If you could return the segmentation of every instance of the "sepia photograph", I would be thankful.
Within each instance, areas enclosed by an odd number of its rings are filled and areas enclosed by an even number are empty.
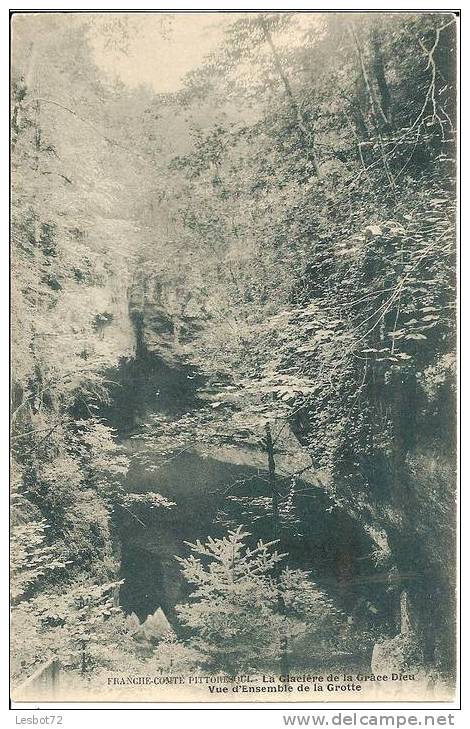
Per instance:
[[[454,702],[457,695],[457,206],[459,10],[10,11],[11,283],[10,693],[14,702],[261,702]]]

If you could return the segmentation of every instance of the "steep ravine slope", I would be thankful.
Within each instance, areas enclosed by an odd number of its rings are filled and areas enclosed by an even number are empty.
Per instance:
[[[270,514],[250,516],[250,502],[268,497],[266,452],[253,447],[235,448],[199,444],[196,439],[189,447],[171,454],[162,464],[160,451],[144,436],[155,424],[155,414],[171,419],[201,406],[197,389],[204,382],[197,370],[185,361],[173,337],[172,321],[162,302],[145,292],[137,306],[135,292],[128,303],[137,338],[136,356],[122,360],[118,369],[109,374],[112,405],[103,411],[109,423],[118,429],[119,440],[131,462],[124,486],[131,493],[157,492],[176,505],[167,510],[139,510],[138,520],[127,514],[120,514],[117,525],[121,547],[121,575],[125,581],[120,591],[120,602],[127,613],[135,612],[142,621],[160,606],[178,630],[174,606],[185,599],[188,592],[175,557],[187,555],[186,541],[222,536],[228,523],[241,523],[251,531],[254,539],[271,537],[271,519]],[[311,571],[313,579],[363,628],[375,627],[382,630],[393,621],[395,595],[391,593],[388,574],[375,569],[373,559],[382,539],[375,529],[356,521],[348,510],[335,504],[328,495],[324,475],[311,469],[306,452],[286,427],[282,440],[277,444],[276,461],[279,476],[303,469],[292,505],[299,522],[298,530],[281,529],[280,550],[288,552],[291,566]],[[186,337],[191,337],[190,323],[184,322]]]
[[[150,277],[131,288],[130,313],[136,332],[136,357],[120,365],[120,394],[114,393],[114,417],[123,443],[132,460],[126,487],[135,492],[156,491],[177,504],[166,514],[147,513],[144,526],[124,520],[120,525],[123,550],[122,571],[127,580],[120,597],[126,610],[136,612],[142,620],[159,605],[174,622],[174,605],[187,595],[174,555],[185,555],[184,542],[221,534],[224,520],[244,522],[249,516],[231,499],[231,485],[241,483],[236,496],[248,499],[266,497],[266,453],[259,449],[198,445],[197,442],[162,466],[147,443],[139,441],[139,434],[152,424],[150,417],[159,412],[175,416],[200,406],[197,389],[204,381],[182,352],[181,341],[188,343],[204,321],[177,316],[165,305],[172,282],[164,287]],[[375,625],[392,639],[378,646],[374,659],[376,670],[404,660],[405,644],[415,641],[422,660],[439,663],[444,669],[452,665],[452,627],[443,619],[453,599],[445,562],[441,564],[439,555],[426,554],[427,539],[420,526],[419,505],[409,513],[396,491],[395,501],[377,500],[374,495],[358,491],[353,498],[340,479],[314,468],[304,445],[305,429],[295,437],[296,423],[294,418],[293,430],[286,428],[275,458],[280,474],[289,474],[303,462],[305,469],[299,482],[306,494],[296,497],[295,508],[301,522],[297,535],[284,531],[280,538],[294,565],[311,570],[314,578],[336,598],[344,609],[368,629]],[[442,385],[427,406],[431,416],[422,420],[418,438],[395,456],[408,480],[429,478],[430,498],[437,489],[444,493],[452,476],[452,457],[439,450],[439,437],[436,428],[449,396],[442,393]],[[256,526],[257,534],[270,538],[270,518],[260,518]],[[452,521],[452,502],[442,520],[444,524]],[[436,523],[436,534],[446,528]],[[439,594],[439,608],[432,597]],[[426,494],[410,485],[410,491]],[[142,447],[145,451],[144,466],[141,459]],[[120,397],[127,406],[119,407]],[[409,562],[410,553],[417,555]]]

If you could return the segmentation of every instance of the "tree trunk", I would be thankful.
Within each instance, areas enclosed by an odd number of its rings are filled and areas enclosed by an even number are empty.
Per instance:
[[[268,469],[271,494],[272,508],[272,528],[273,540],[278,540],[280,532],[279,513],[279,495],[277,490],[276,481],[274,452],[274,448],[270,426],[266,423],[266,448],[268,459]],[[287,648],[287,630],[282,630],[280,637],[280,671],[281,675],[288,675],[289,671]],[[279,584],[279,565],[276,565],[275,572],[275,578],[278,585],[278,593],[277,598],[279,614],[286,620],[286,609],[285,604]]]
[[[279,538],[279,515],[278,494],[276,484],[274,449],[271,431],[269,424],[266,424],[266,448],[268,459],[268,467],[270,488],[271,492],[272,508],[272,527],[273,539],[276,540]]]
[[[377,28],[373,28],[371,35],[371,42],[373,53],[373,59],[372,68],[380,95],[380,104],[383,116],[387,120],[387,124],[390,129],[392,125],[391,118],[391,97],[385,75],[385,71],[383,58],[381,50],[382,41]]]
[[[293,92],[289,81],[282,67],[279,56],[264,18],[260,17],[260,24],[266,41],[270,48],[273,58],[275,66],[284,85],[285,90],[296,118],[297,125],[304,149],[306,154],[307,160],[312,166],[315,176],[320,176],[318,165],[314,149],[314,136],[312,131],[308,129],[299,106]]]
[[[388,128],[389,124],[388,119],[376,94],[367,70],[362,48],[354,26],[351,23],[350,28],[350,32],[353,39],[359,61],[360,69],[365,88],[369,99],[370,108],[375,122],[378,126],[380,119]]]

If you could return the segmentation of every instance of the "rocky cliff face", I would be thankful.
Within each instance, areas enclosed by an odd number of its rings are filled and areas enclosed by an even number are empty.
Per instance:
[[[141,268],[134,276],[129,289],[129,314],[134,325],[139,355],[146,352],[162,359],[166,364],[176,366],[183,355],[183,348],[201,326],[201,311],[186,289],[180,288],[162,272],[146,271]]]
[[[160,606],[171,620],[175,619],[174,606],[186,598],[186,590],[174,555],[186,555],[185,542],[224,534],[227,520],[243,524],[259,538],[270,540],[272,533],[270,512],[252,522],[245,505],[267,498],[267,455],[261,448],[194,444],[161,468],[159,454],[153,454],[151,444],[131,437],[153,423],[150,416],[159,412],[178,415],[197,406],[196,390],[197,375],[185,361],[185,347],[203,324],[202,318],[175,311],[172,286],[156,281],[155,275],[140,273],[129,289],[129,308],[136,335],[136,357],[121,364],[119,375],[115,373],[111,379],[119,379],[119,387],[112,393],[113,411],[109,416],[119,429],[124,447],[133,458],[126,485],[127,490],[136,492],[155,491],[176,502],[176,506],[163,514],[152,512],[140,516],[144,526],[131,519],[124,519],[120,525],[122,545],[122,574],[126,581],[121,591],[121,601],[127,612],[135,612],[141,620]],[[292,507],[300,521],[297,529],[282,531],[282,549],[289,552],[292,563],[301,568],[313,571],[314,578],[361,621],[386,622],[391,615],[385,575],[376,574],[371,555],[384,546],[384,538],[379,529],[365,525],[345,508],[334,504],[329,497],[326,475],[312,468],[311,458],[287,426],[276,446],[276,466],[279,479],[285,480],[291,473],[300,473],[296,486],[301,494],[293,499]],[[146,452],[143,460],[138,457],[140,448]],[[240,504],[233,501],[232,496],[242,497]]]
[[[130,315],[128,301],[128,292],[129,286],[127,276],[113,274],[109,276],[105,286],[94,290],[92,306],[92,324],[95,334],[95,350],[98,355],[102,354],[110,364],[117,363],[120,359],[134,357],[136,349],[136,332]]]
[[[293,431],[285,429],[275,457],[279,475],[302,471],[302,481],[316,504],[312,512],[306,500],[298,505],[311,529],[324,535],[310,543],[304,539],[288,546],[304,567],[316,569],[323,562],[323,576],[336,591],[339,583],[381,620],[389,623],[391,642],[376,652],[376,659],[386,671],[385,663],[399,652],[404,666],[416,651],[426,663],[436,661],[444,667],[453,664],[448,646],[453,644],[453,626],[446,623],[445,615],[452,614],[453,576],[449,571],[454,536],[452,532],[453,514],[452,484],[454,478],[453,455],[443,449],[442,424],[451,417],[451,394],[442,390],[449,387],[449,378],[444,376],[435,393],[428,396],[428,402],[405,396],[402,384],[387,406],[394,414],[395,438],[390,459],[391,467],[382,480],[378,474],[373,492],[351,490],[341,479],[313,468],[303,437],[296,438]],[[175,490],[181,492],[177,501],[180,512],[178,524],[161,525],[152,538],[159,546],[151,559],[158,573],[154,581],[160,586],[144,609],[151,611],[157,598],[170,613],[175,602],[182,597],[182,587],[178,572],[168,555],[180,552],[183,538],[203,538],[213,531],[217,512],[224,509],[224,499],[214,487],[236,480],[235,471],[263,474],[266,470],[266,455],[261,449],[203,446],[195,444],[191,454],[192,466],[182,461],[170,475],[163,471],[158,477],[131,473],[132,482],[150,490],[160,491],[173,499]],[[196,302],[165,277],[142,271],[134,279],[129,289],[129,310],[136,337],[136,362],[142,362],[143,382],[152,381],[160,399],[153,404],[156,409],[179,400],[182,408],[191,408],[191,382],[187,380],[186,359],[191,340],[204,325],[204,317]],[[148,535],[132,536],[131,548],[140,560],[149,552]],[[211,481],[209,464],[217,464],[217,476]],[[192,504],[205,505],[201,513],[192,512]],[[324,525],[333,533],[332,541],[325,538]],[[185,525],[194,522],[195,517],[198,527],[195,533]],[[151,401],[151,388],[146,391],[146,405]],[[429,515],[434,507],[437,513],[434,522]],[[361,583],[368,583],[368,590],[362,590]],[[209,489],[215,492],[208,500]]]

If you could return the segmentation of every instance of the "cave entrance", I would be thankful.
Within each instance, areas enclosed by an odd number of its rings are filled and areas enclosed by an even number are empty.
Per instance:
[[[268,542],[271,538],[271,518],[269,513],[258,514],[249,505],[267,494],[267,474],[256,469],[223,462],[189,453],[183,453],[155,472],[147,470],[149,458],[147,453],[145,465],[134,459],[128,473],[126,488],[132,492],[156,491],[177,504],[172,509],[147,509],[145,513],[139,512],[139,522],[126,515],[120,526],[122,549],[121,573],[125,582],[121,589],[120,603],[128,614],[134,612],[141,621],[160,607],[172,625],[177,625],[175,605],[186,600],[190,590],[182,577],[176,556],[188,556],[189,549],[186,543],[224,535],[228,527],[242,524],[252,535],[253,544],[260,538]],[[332,508],[330,500],[323,490],[299,482],[299,492],[295,506],[298,522],[295,529],[281,529],[279,550],[289,554],[288,562],[291,567],[310,571],[313,580],[349,614],[356,615],[360,612],[372,623],[388,621],[390,617],[390,598],[385,575],[382,582],[371,560],[374,545],[369,536],[343,510]],[[237,485],[237,499],[230,498],[233,484]]]

